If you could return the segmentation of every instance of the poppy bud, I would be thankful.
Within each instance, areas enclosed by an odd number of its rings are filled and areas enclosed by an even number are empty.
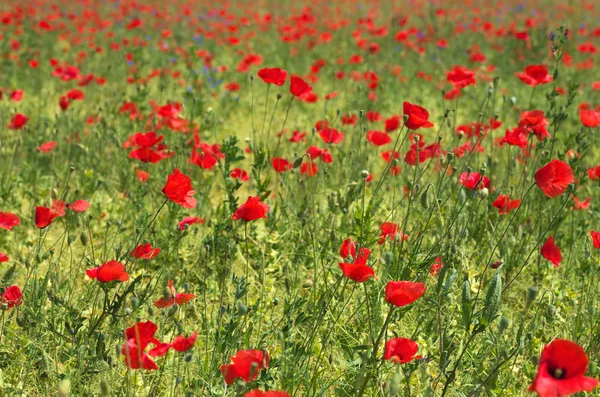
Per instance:
[[[404,114],[403,116],[403,120],[405,124],[408,120],[409,118],[409,115],[408,114]]]
[[[186,354],[184,356],[184,362],[190,363],[193,359],[193,353],[191,352],[186,352]]]
[[[575,188],[575,184],[572,183],[568,185],[567,190],[567,194],[570,194],[574,192]]]
[[[243,304],[240,303],[238,306],[238,310],[241,315],[246,315],[248,313],[249,309],[247,305]]]
[[[491,97],[493,94],[493,89],[491,88],[489,89],[488,90],[488,97]]]
[[[274,298],[273,301],[273,305],[276,306],[279,304],[279,300],[278,298]]]
[[[538,292],[538,291],[537,287],[533,286],[530,286],[527,291],[527,306],[528,306],[536,299]]]
[[[134,296],[133,295],[130,299],[131,308],[136,309],[139,307],[140,302],[138,298]]]
[[[171,297],[171,292],[169,288],[167,287],[165,287],[163,291],[163,297],[165,300],[169,300]]]
[[[184,287],[184,292],[188,292],[189,290],[189,283],[184,283],[183,289]]]
[[[88,242],[88,237],[86,233],[87,232],[82,232],[80,236],[80,240],[83,246],[86,246]]]
[[[339,109],[336,110],[336,114],[339,118],[340,113],[341,115],[341,110]]]
[[[554,318],[556,311],[556,307],[552,304],[548,306],[546,313],[546,318],[548,322],[551,322],[555,319]]]
[[[513,96],[514,97],[510,97],[510,101],[511,105],[513,105],[514,106],[516,102],[516,98]]]
[[[179,307],[177,303],[175,303],[169,308],[168,312],[168,316],[173,316],[178,311],[178,307]]]
[[[296,169],[301,166],[303,159],[303,157],[300,157],[296,159],[293,164],[293,168]]]
[[[72,235],[69,235],[67,240],[68,246],[70,246],[74,240],[76,238]]]
[[[283,97],[282,96],[281,94],[277,94],[276,99],[279,100]]]
[[[510,319],[506,316],[502,316],[500,320],[499,328],[499,332],[502,333],[509,327],[510,323]]]
[[[495,261],[495,262],[491,264],[491,268],[493,269],[497,269],[502,265],[505,263],[501,260],[498,261]]]
[[[392,376],[389,386],[389,391],[388,396],[393,397],[398,396],[401,388],[401,384],[402,380],[399,371],[396,371]]]
[[[364,112],[361,108],[361,110],[359,110],[359,116],[362,120],[364,113]]]
[[[448,152],[446,156],[448,163],[452,163],[454,158],[454,153],[452,152]]]
[[[478,191],[478,196],[483,199],[487,198],[489,195],[489,190],[486,188],[484,188]]]
[[[466,171],[469,175],[472,171],[472,168],[470,167],[466,167]]]
[[[363,179],[367,179],[369,176],[369,172],[366,170],[362,170],[360,174]]]

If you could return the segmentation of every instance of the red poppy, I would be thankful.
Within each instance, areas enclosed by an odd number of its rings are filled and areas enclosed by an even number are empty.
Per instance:
[[[528,144],[528,140],[527,136],[528,136],[527,130],[522,128],[518,127],[511,130],[506,129],[505,136],[498,141],[501,147],[505,143],[512,146],[517,146],[521,148],[526,148]]]
[[[137,248],[136,246],[135,250],[130,254],[136,258],[149,260],[155,258],[160,253],[161,249],[159,248],[153,248],[151,244],[147,243],[148,244],[140,244]]]
[[[138,322],[133,326],[126,329],[125,333],[126,343],[122,345],[121,352],[124,357],[126,365],[132,369],[158,370],[158,366],[145,351],[149,343],[152,343],[157,346],[164,345],[154,337],[158,327],[150,321],[145,322]]]
[[[391,132],[396,130],[400,127],[400,123],[401,119],[400,116],[395,115],[385,120],[385,131],[387,132]]]
[[[244,182],[249,181],[249,176],[247,172],[239,168],[234,168],[230,173],[230,177],[234,179],[239,179]]]
[[[48,227],[52,223],[55,218],[59,216],[58,214],[54,212],[50,209],[45,207],[36,206],[35,219],[36,227],[42,229]]]
[[[179,352],[183,352],[188,350],[192,348],[197,338],[197,332],[192,333],[189,337],[179,336],[176,337],[171,344],[171,347],[175,350]]]
[[[186,208],[195,208],[197,201],[193,196],[195,192],[192,187],[191,179],[186,175],[181,173],[179,169],[175,169],[169,176],[166,184],[163,188],[162,191],[168,199]]]
[[[286,71],[279,68],[264,68],[259,70],[257,74],[263,81],[269,84],[274,84],[278,86],[282,86],[286,79],[287,75]]]
[[[366,264],[368,260],[371,251],[367,248],[363,248],[360,252],[356,257],[352,263],[342,262],[339,263],[339,267],[344,275],[354,281],[361,283],[367,281],[370,277],[374,277],[374,272],[372,268]]]
[[[417,130],[420,128],[430,128],[435,125],[428,121],[429,113],[427,110],[420,106],[412,104],[408,102],[403,102],[403,113],[406,120],[404,125],[408,128],[412,130]]]
[[[518,127],[526,129],[527,131],[531,131],[535,134],[538,141],[542,141],[546,138],[551,138],[551,136],[547,130],[547,126],[549,123],[545,116],[544,112],[540,110],[533,110],[531,111],[526,111],[521,113],[521,117],[518,123]]]
[[[298,142],[305,141],[306,139],[306,132],[301,132],[297,130],[295,131],[293,131],[292,136],[289,140],[291,142],[297,143]]]
[[[332,144],[339,144],[343,141],[344,137],[344,133],[335,129],[327,127],[323,129],[318,131],[319,134],[325,143]]]
[[[6,304],[8,309],[13,308],[22,304],[22,293],[20,289],[17,285],[13,285],[6,288],[0,297],[0,304]]]
[[[436,143],[429,145],[425,146],[425,142],[421,140],[417,143],[411,145],[409,150],[405,153],[404,161],[408,164],[414,166],[417,164],[417,153],[418,155],[418,162],[422,163],[428,160],[428,159],[436,157],[440,155],[440,145]]]
[[[415,355],[418,351],[418,344],[412,340],[407,338],[392,338],[386,342],[385,348],[384,359],[389,360],[396,364],[404,364],[416,359],[420,359],[421,355]]]
[[[420,282],[415,283],[408,281],[390,281],[386,284],[385,295],[386,301],[392,305],[402,307],[412,303],[422,296],[426,291],[424,283]]]
[[[136,177],[139,181],[144,182],[146,182],[148,179],[150,175],[149,173],[142,170],[136,169]]]
[[[591,204],[591,197],[589,197],[582,201],[577,197],[573,196],[574,206],[570,208],[572,209],[579,210],[584,210],[589,208]]]
[[[188,226],[194,224],[204,224],[205,221],[204,218],[200,218],[192,216],[188,217],[186,217],[181,220],[178,224],[178,228],[181,230],[185,230],[186,226]]]
[[[545,346],[541,355],[537,374],[529,390],[537,392],[539,397],[562,397],[577,393],[581,391],[591,391],[598,385],[598,381],[593,378],[584,376],[588,366],[588,359],[586,354],[582,347],[573,342],[562,339],[556,339],[549,344]]]
[[[432,276],[438,276],[441,270],[445,265],[446,264],[442,261],[440,256],[437,256],[434,262],[430,267],[429,271]]]
[[[456,89],[461,89],[470,85],[476,85],[475,76],[475,72],[472,71],[462,66],[454,66],[452,70],[447,73],[447,81],[451,83]]]
[[[27,122],[30,119],[24,115],[20,113],[17,113],[11,120],[7,127],[10,129],[15,129],[19,130],[23,127],[24,127]]]
[[[597,127],[600,123],[600,112],[592,109],[580,109],[579,112],[580,120],[584,126],[592,128]]]
[[[290,93],[295,96],[301,98],[311,93],[313,88],[307,84],[303,79],[295,75],[291,75]]]
[[[227,385],[231,385],[238,377],[248,383],[256,379],[261,370],[268,367],[270,361],[270,357],[266,351],[256,350],[241,350],[236,353],[236,355],[231,357],[232,364],[225,364],[220,367],[221,372]]]
[[[367,140],[371,143],[376,146],[382,146],[391,143],[392,139],[387,133],[379,131],[368,131],[366,135]]]
[[[255,197],[249,196],[246,203],[242,204],[235,212],[232,216],[232,220],[243,220],[247,222],[256,220],[262,218],[267,218],[267,214],[270,210],[269,206],[265,203],[261,202],[259,197]]]
[[[0,252],[0,263],[4,263],[9,261],[9,257],[4,253]]]
[[[180,306],[195,298],[195,295],[190,293],[177,293],[173,286],[173,281],[169,280],[168,284],[169,294],[169,299],[163,297],[154,302],[154,306],[158,308],[162,308],[169,307],[176,303]]]
[[[311,146],[307,149],[306,153],[309,155],[310,159],[315,160],[320,157],[321,153],[322,155],[323,150],[315,146]]]
[[[10,97],[12,101],[16,102],[20,102],[22,99],[24,94],[22,90],[15,90],[11,93]]]
[[[118,281],[123,282],[128,280],[129,276],[125,270],[125,266],[116,260],[112,260],[107,262],[96,268],[88,269],[86,271],[87,276],[92,279],[96,279],[100,282],[105,283],[113,281]]]
[[[600,165],[591,168],[587,170],[587,174],[589,179],[592,180],[600,180]]]
[[[542,84],[546,84],[552,81],[553,79],[552,75],[549,75],[547,67],[544,65],[530,65],[525,68],[524,73],[520,72],[516,74],[519,79],[526,84],[532,86],[536,86]]]
[[[50,152],[54,150],[57,144],[57,142],[55,141],[51,141],[49,142],[43,143],[35,149],[39,152],[49,153]]]
[[[549,261],[556,267],[558,267],[562,259],[562,254],[559,248],[555,244],[553,236],[550,236],[543,245],[541,249],[541,253],[543,257]]]
[[[520,199],[511,200],[509,196],[505,195],[499,195],[497,199],[491,205],[499,209],[499,214],[507,214],[513,210],[519,207],[520,203]]]
[[[480,173],[474,172],[469,173],[465,172],[460,175],[458,183],[464,186],[470,190],[476,189],[480,190],[484,188],[489,188],[490,184],[490,179],[486,176],[482,176]]]
[[[600,232],[596,231],[590,231],[590,235],[592,239],[593,246],[596,248],[600,249]]]
[[[349,238],[348,238],[343,241],[341,246],[340,249],[340,256],[345,259],[349,256],[354,257],[356,253],[356,246],[354,242]]]
[[[88,208],[89,210],[90,205],[87,201],[83,200],[78,200],[73,203],[67,207],[74,211],[79,213],[87,211]]]
[[[379,237],[378,244],[380,245],[384,244],[385,240],[389,237],[390,240],[393,241],[398,237],[402,239],[407,240],[409,236],[399,231],[399,227],[397,224],[389,222],[384,222],[380,227],[381,232]]]
[[[302,163],[300,173],[309,177],[315,176],[318,171],[318,166],[314,163]]]
[[[0,229],[4,229],[10,231],[11,231],[13,227],[18,226],[20,223],[20,218],[16,215],[12,213],[6,212],[0,212]]]
[[[574,183],[574,175],[570,166],[566,162],[554,159],[536,172],[535,175],[536,184],[543,192],[548,197],[553,198],[558,196],[565,192],[569,184]]]
[[[287,393],[283,391],[272,391],[274,390],[266,391],[264,392],[258,389],[256,389],[244,394],[244,397],[289,397],[291,396]]]

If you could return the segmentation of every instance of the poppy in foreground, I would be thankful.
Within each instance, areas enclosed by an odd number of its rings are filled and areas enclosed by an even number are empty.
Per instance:
[[[124,265],[119,262],[115,260],[111,260],[96,268],[88,269],[86,271],[86,275],[92,279],[96,279],[100,282],[105,283],[113,281],[119,281],[123,282],[128,280],[129,276],[125,269]]]
[[[556,197],[565,192],[569,184],[574,183],[574,175],[570,166],[566,162],[554,159],[547,164],[535,173],[535,180],[537,185],[547,197],[552,198]]]
[[[342,262],[339,263],[339,266],[345,276],[356,282],[361,283],[367,281],[370,277],[374,277],[374,272],[370,266],[366,265],[371,251],[367,248],[362,248],[352,263]]]
[[[259,70],[257,74],[264,82],[270,84],[274,84],[278,86],[282,86],[286,79],[287,75],[286,71],[279,68],[264,68]]]
[[[386,284],[385,293],[385,297],[387,302],[395,306],[403,307],[412,303],[421,297],[426,291],[424,283],[420,282],[415,283],[408,281],[390,281]]]
[[[516,74],[519,79],[527,85],[534,86],[546,84],[552,81],[553,79],[552,75],[549,75],[547,67],[544,65],[530,65],[525,68],[524,72],[520,72]]]
[[[126,343],[122,345],[121,352],[125,359],[125,363],[129,368],[134,369],[158,370],[158,366],[145,351],[150,342],[160,347],[161,343],[154,336],[158,328],[154,323],[150,321],[145,322],[139,322],[125,331]]]
[[[418,351],[418,344],[412,340],[407,338],[392,338],[386,342],[385,348],[384,359],[389,360],[396,364],[404,364],[416,359],[420,359],[421,355],[415,355]]]
[[[593,245],[596,248],[600,249],[600,232],[596,231],[590,231],[590,235],[592,239]]]
[[[538,372],[529,390],[537,393],[539,397],[561,397],[571,395],[583,391],[591,391],[598,385],[598,381],[593,378],[584,376],[588,366],[588,359],[586,354],[582,347],[573,342],[562,339],[556,339],[544,348],[541,355]]]
[[[161,248],[152,247],[151,243],[141,244],[130,254],[136,258],[149,260],[155,258],[161,252]]]
[[[205,221],[204,218],[194,217],[195,216],[190,216],[188,217],[184,217],[178,224],[179,231],[180,230],[184,231],[187,225],[188,227],[193,224],[204,224]]]
[[[227,385],[232,385],[236,378],[240,378],[246,382],[250,382],[256,379],[261,370],[268,367],[270,361],[270,357],[266,351],[256,350],[241,350],[236,353],[236,355],[231,357],[232,364],[223,364],[220,369],[225,381]]]
[[[290,93],[297,97],[302,97],[308,95],[312,92],[312,87],[307,84],[303,79],[293,74],[290,79]]]
[[[507,214],[520,206],[520,199],[511,200],[509,196],[505,195],[499,195],[497,199],[491,205],[499,209],[499,214]]]
[[[232,216],[232,220],[243,220],[247,222],[253,221],[262,218],[268,218],[266,216],[270,209],[266,203],[261,202],[259,197],[255,197],[249,196],[246,203],[242,204],[235,212]]]
[[[47,227],[52,223],[55,218],[59,216],[59,214],[53,211],[49,208],[45,207],[36,206],[35,218],[36,228],[43,229]]]
[[[195,192],[194,192],[190,178],[186,175],[180,172],[179,169],[175,169],[168,177],[167,184],[163,187],[162,191],[168,199],[186,208],[194,208],[198,201],[193,196]]]

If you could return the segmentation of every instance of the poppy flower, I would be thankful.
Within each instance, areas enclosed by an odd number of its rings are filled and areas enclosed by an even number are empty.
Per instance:
[[[429,113],[426,109],[420,106],[412,104],[408,102],[403,102],[403,113],[406,120],[404,125],[408,128],[412,130],[417,130],[420,128],[430,128],[435,125],[428,121]]]
[[[22,293],[20,289],[17,285],[13,285],[6,288],[0,297],[0,304],[6,304],[8,309],[13,308],[22,304]]]
[[[246,171],[239,168],[234,168],[230,173],[230,177],[234,179],[239,179],[244,182],[249,181],[249,176],[247,172]]]
[[[92,279],[96,279],[100,282],[105,283],[113,281],[118,281],[123,282],[128,280],[129,276],[125,270],[125,266],[116,260],[112,260],[107,262],[96,268],[88,269],[86,271],[87,276]]]
[[[6,212],[0,212],[0,229],[4,229],[10,231],[11,231],[13,227],[18,226],[20,223],[20,218],[16,215],[12,213]]]
[[[582,201],[577,197],[573,196],[574,206],[570,208],[572,209],[579,210],[584,210],[589,208],[591,204],[591,197],[589,197]]]
[[[9,261],[9,257],[4,253],[0,252],[0,263],[4,263]]]
[[[20,102],[22,99],[24,94],[22,90],[15,90],[11,93],[10,97],[12,101],[16,102]]]
[[[580,109],[579,112],[580,120],[585,127],[594,128],[600,125],[600,112],[592,109]]]
[[[542,141],[546,138],[551,138],[551,136],[547,130],[548,121],[545,117],[545,113],[540,110],[533,110],[531,111],[526,111],[521,113],[520,119],[518,123],[518,127],[534,133],[538,141]]]
[[[122,345],[121,352],[124,357],[126,365],[132,369],[158,370],[158,366],[145,351],[148,345],[152,343],[159,348],[163,344],[154,337],[159,327],[150,321],[136,323],[134,326],[126,329],[125,333],[126,343]]]
[[[350,238],[348,238],[343,241],[341,246],[340,249],[340,256],[345,259],[349,256],[354,257],[356,253],[356,249],[355,244]]]
[[[186,208],[195,208],[197,201],[193,196],[195,192],[194,192],[190,178],[186,175],[180,172],[179,169],[175,169],[168,177],[166,184],[163,188],[162,191],[168,199]]]
[[[192,216],[188,217],[186,217],[181,220],[178,224],[179,231],[180,230],[185,230],[185,227],[194,224],[204,224],[205,221],[204,218],[200,218]]]
[[[499,195],[497,199],[491,205],[499,209],[499,214],[507,214],[513,210],[519,207],[520,203],[520,199],[511,200],[509,196],[505,195]]]
[[[339,263],[339,267],[344,275],[354,281],[361,283],[367,281],[370,277],[374,277],[374,272],[372,268],[366,264],[368,260],[371,251],[367,248],[363,248],[360,252],[356,257],[352,263],[342,262]]]
[[[295,131],[293,131],[292,136],[289,140],[291,142],[295,143],[303,141],[307,140],[305,139],[307,132],[301,132],[297,130]]]
[[[39,152],[42,152],[47,153],[52,152],[55,148],[57,144],[57,142],[55,141],[51,141],[49,142],[43,143],[35,149]]]
[[[27,122],[30,119],[21,113],[17,113],[11,120],[7,127],[10,129],[14,129],[19,130],[24,127]]]
[[[245,394],[244,393],[244,397],[290,397],[290,396],[287,392],[281,391],[272,391],[274,390],[266,391],[264,392],[258,389],[250,391]]]
[[[159,248],[153,248],[151,244],[147,243],[148,244],[140,244],[137,248],[136,246],[135,250],[130,254],[136,258],[149,260],[155,258],[160,253],[161,249]]]
[[[539,397],[563,397],[583,391],[591,391],[598,385],[598,381],[593,378],[584,376],[588,366],[588,359],[586,354],[582,347],[573,342],[562,339],[556,339],[544,347],[541,355],[537,374],[529,390],[537,393]]]
[[[447,81],[451,83],[455,88],[460,89],[464,88],[470,85],[476,85],[475,76],[475,72],[472,71],[462,66],[454,66],[452,70],[447,73]]]
[[[600,232],[596,231],[590,231],[590,235],[592,239],[593,246],[596,248],[600,249]]]
[[[594,181],[595,180],[600,180],[600,165],[591,168],[587,170],[587,174],[589,179]],[[0,223],[1,225],[1,220]]]
[[[247,222],[253,221],[262,218],[268,218],[266,216],[270,209],[266,203],[261,202],[259,197],[255,197],[249,196],[246,203],[242,204],[235,212],[232,216],[232,220],[243,220]]]
[[[445,265],[446,264],[442,261],[440,256],[437,256],[434,262],[430,267],[429,271],[432,276],[438,276],[441,270]]]
[[[148,179],[150,175],[149,173],[142,170],[136,169],[136,179],[137,179],[142,182],[146,182]]]
[[[415,355],[418,351],[418,344],[412,340],[407,338],[392,338],[386,342],[385,348],[384,359],[391,361],[396,364],[404,364],[416,359],[420,359],[421,355]]]
[[[393,241],[398,237],[403,238],[401,239],[407,240],[408,236],[399,231],[399,227],[397,224],[389,222],[384,222],[380,227],[380,231],[381,231],[378,243],[380,245],[384,244],[385,240],[389,237],[390,240]]]
[[[303,79],[295,75],[291,75],[290,82],[290,93],[295,96],[300,98],[309,94],[312,92],[312,87],[307,84]]]
[[[176,337],[171,344],[171,347],[175,350],[179,352],[183,352],[188,350],[192,348],[197,338],[197,332],[192,333],[189,337],[179,336]]]
[[[368,131],[366,135],[366,139],[372,144],[376,146],[382,146],[391,143],[392,139],[387,133],[379,131]]]
[[[240,378],[247,383],[256,379],[261,370],[268,367],[270,360],[268,353],[266,351],[256,350],[241,350],[236,353],[236,355],[231,357],[232,364],[225,364],[220,367],[221,372],[227,385],[232,385],[236,378]]]
[[[327,127],[323,129],[318,131],[319,135],[323,140],[325,143],[332,144],[339,144],[343,141],[344,137],[344,133],[335,129]]]
[[[541,253],[543,257],[552,263],[554,267],[558,267],[562,259],[562,255],[560,250],[555,244],[553,236],[550,236],[543,245],[541,249]]]
[[[180,306],[195,298],[195,295],[190,293],[176,293],[176,292],[173,286],[173,281],[169,280],[168,284],[169,294],[169,299],[163,297],[154,302],[154,306],[158,308],[162,308],[169,307],[176,303]]]
[[[40,229],[46,228],[52,223],[55,218],[59,216],[58,214],[54,212],[49,208],[45,207],[36,206],[35,219],[36,226]]]
[[[68,208],[74,211],[79,213],[84,212],[88,210],[90,206],[89,202],[88,202],[84,200],[78,200],[68,206]]]
[[[527,130],[522,128],[518,127],[511,130],[506,129],[505,136],[499,140],[500,147],[505,143],[512,146],[516,146],[522,148],[526,148],[528,144],[528,140],[527,136],[528,136]]]
[[[566,162],[554,159],[536,172],[535,175],[536,184],[543,192],[547,197],[552,198],[556,197],[565,192],[569,185],[569,184],[574,183],[574,175],[570,166]]]
[[[391,132],[397,130],[400,126],[401,117],[396,115],[385,120],[384,125],[385,123],[385,131],[387,132]]]
[[[274,84],[278,86],[282,86],[286,79],[287,75],[286,71],[279,68],[264,68],[259,70],[257,74],[263,81],[269,84]]]
[[[300,173],[309,177],[315,176],[318,171],[318,166],[314,163],[302,163]]]
[[[547,67],[544,65],[530,65],[525,68],[524,72],[520,72],[516,74],[519,79],[526,84],[530,86],[536,86],[542,84],[546,84],[552,81],[553,79],[552,75],[549,75]]]
[[[477,172],[473,172],[469,173],[465,172],[460,175],[458,183],[464,186],[470,190],[476,189],[480,190],[484,188],[489,188],[490,184],[490,180],[487,176],[483,176]]]
[[[403,307],[412,303],[422,296],[426,290],[424,283],[420,282],[415,283],[408,281],[390,281],[386,284],[385,295],[386,301],[395,306]]]

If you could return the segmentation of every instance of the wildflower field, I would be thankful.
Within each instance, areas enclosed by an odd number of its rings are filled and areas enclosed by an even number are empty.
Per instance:
[[[304,1],[110,0],[3,0],[0,9],[0,396],[226,396],[257,397],[376,396],[439,397],[600,395],[600,190],[600,3],[594,0],[404,0],[400,1],[318,0]]]

